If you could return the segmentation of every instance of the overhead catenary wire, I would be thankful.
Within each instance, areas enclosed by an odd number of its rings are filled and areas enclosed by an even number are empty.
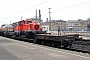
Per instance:
[[[90,4],[90,1],[86,1],[86,2],[76,4],[69,6],[62,8],[53,10],[54,12],[58,12],[59,11],[64,10],[75,7],[80,6],[86,4]]]
[[[47,0],[45,1],[40,3],[31,7],[24,10],[13,15],[9,17],[6,17],[6,19],[19,14],[24,12],[28,10],[36,7],[49,1],[51,0]]]
[[[69,6],[57,9],[53,10],[52,9],[52,13],[58,12],[63,10],[67,10],[67,9],[79,6],[87,4],[90,4],[90,1],[85,1],[87,2],[84,2],[76,4]],[[45,14],[49,12],[45,12],[45,13],[41,15],[47,15]]]
[[[70,8],[70,9],[76,8],[81,6],[89,5],[90,4],[90,1],[85,1],[86,2],[78,3],[78,4],[74,4],[75,5],[68,6],[63,8],[60,8],[60,9],[56,9],[52,11],[52,14],[60,11],[64,11],[64,10],[66,11],[68,9]],[[74,13],[72,12],[72,13],[70,13],[70,15],[69,14],[67,14],[64,12],[65,14],[63,16],[71,16],[72,15],[72,17],[75,16],[77,14],[77,16],[80,16],[81,13],[83,13],[83,16],[86,16],[86,14],[84,15],[84,13],[86,13],[89,12],[88,9],[84,11],[80,11],[80,10],[77,9],[78,11],[76,11],[76,13]],[[43,15],[45,15],[46,14],[46,12]],[[90,16],[87,15],[88,17]],[[78,12],[79,10],[80,12]],[[88,7],[89,8],[89,7]],[[84,8],[83,8],[84,9]],[[60,15],[59,15],[60,16]],[[62,16],[62,15],[61,15]],[[80,18],[81,18],[81,17]]]
[[[53,8],[52,7],[53,12],[52,10],[52,14],[59,11],[64,10],[75,7],[79,6],[90,3],[90,1],[85,1],[87,2],[84,2],[76,4],[69,6],[58,9],[53,10]],[[49,1],[50,0],[46,0],[48,1],[45,1],[36,5],[26,9],[22,11],[12,15],[9,17],[5,17],[7,18],[5,19],[10,18],[19,14],[31,9],[36,7],[40,5]],[[43,14],[41,14],[42,16],[47,15],[45,14],[49,12],[48,11]]]
[[[16,5],[14,9],[9,10],[9,12],[4,13],[7,14],[11,12],[12,11],[13,11],[18,7],[20,7],[28,1],[30,0],[26,0],[22,2],[21,3],[20,5]]]
[[[36,5],[24,10],[11,16],[9,17],[11,17],[24,12],[35,7],[40,5],[49,1],[50,0],[46,0],[48,1],[45,1]],[[62,9],[69,9],[67,8],[71,7],[82,4],[84,3],[79,3],[81,4],[78,4],[66,7],[54,10],[54,12],[55,12]],[[25,3],[27,1],[22,2]],[[86,3],[88,2],[83,2]],[[9,18],[8,16],[7,18]],[[45,15],[45,14],[44,13],[44,15]]]

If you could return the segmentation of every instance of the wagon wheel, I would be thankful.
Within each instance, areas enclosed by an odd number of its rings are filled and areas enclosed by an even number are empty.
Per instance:
[[[12,37],[13,39],[16,37],[15,33],[12,33],[11,35],[11,39]]]
[[[35,42],[37,45],[38,41],[36,37],[34,40],[34,44]]]

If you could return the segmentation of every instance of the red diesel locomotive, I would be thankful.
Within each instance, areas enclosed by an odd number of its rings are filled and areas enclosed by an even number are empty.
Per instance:
[[[40,24],[40,23],[29,21],[31,20],[21,20],[21,21],[13,23],[13,30],[12,31],[8,31],[8,28],[6,31],[0,32],[1,34],[2,32],[3,36],[9,36],[13,38],[16,37],[24,37],[28,38],[33,39],[35,38],[35,34],[42,34],[46,32],[44,30],[43,32]]]

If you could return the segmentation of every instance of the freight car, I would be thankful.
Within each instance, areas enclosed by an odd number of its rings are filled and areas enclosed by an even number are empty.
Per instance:
[[[65,35],[58,36],[56,33],[56,35],[54,34],[37,34],[34,41],[36,43],[47,44],[51,46],[54,46],[67,48],[71,47],[72,42],[73,42],[77,39],[79,39],[79,34]]]
[[[51,46],[62,48],[72,50],[84,52],[86,52],[90,53],[90,40],[84,40],[81,38],[79,38],[79,34],[76,34],[64,35],[59,36],[54,34],[36,34],[35,38],[34,43],[37,43]]]

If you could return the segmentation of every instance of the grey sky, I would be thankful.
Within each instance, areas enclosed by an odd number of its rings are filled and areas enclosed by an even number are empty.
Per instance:
[[[11,22],[9,21],[14,22],[19,21],[22,15],[23,17],[23,19],[30,18],[35,16],[35,10],[38,9],[38,10],[41,9],[42,18],[45,22],[46,18],[48,18],[48,9],[50,6],[51,10],[52,13],[51,14],[51,19],[64,19],[62,20],[75,19],[73,20],[77,19],[82,18],[80,19],[85,19],[89,17],[90,17],[90,0],[0,0],[0,25],[8,22],[9,23]]]

